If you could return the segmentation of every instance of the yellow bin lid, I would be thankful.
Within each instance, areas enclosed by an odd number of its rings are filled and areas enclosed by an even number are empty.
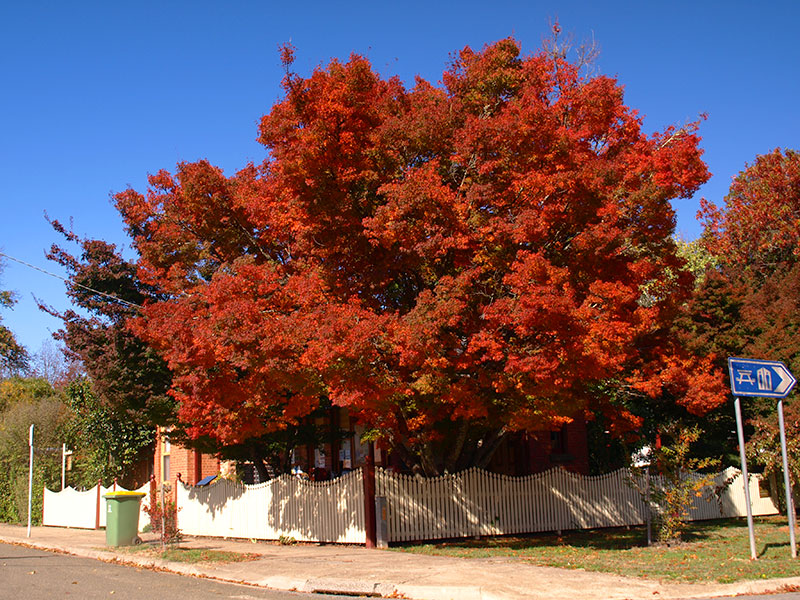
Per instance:
[[[115,498],[136,497],[141,498],[147,495],[146,493],[133,491],[113,491],[108,493],[103,496],[105,498]]]

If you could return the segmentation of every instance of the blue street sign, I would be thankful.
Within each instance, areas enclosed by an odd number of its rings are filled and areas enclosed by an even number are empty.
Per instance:
[[[796,384],[796,380],[786,366],[781,361],[772,361],[729,357],[728,361],[731,389],[734,396],[755,396],[762,397],[783,398],[787,396]]]

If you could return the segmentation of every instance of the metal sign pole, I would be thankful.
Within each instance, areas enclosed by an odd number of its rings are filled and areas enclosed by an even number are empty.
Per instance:
[[[785,488],[788,524],[790,535],[791,554],[792,558],[797,558],[797,553],[795,533],[795,511],[793,499],[792,488],[789,473],[787,453],[787,448],[785,432],[783,406],[782,398],[777,405],[780,432],[780,436]]]
[[[652,524],[650,495],[650,465],[648,464],[645,468],[645,475],[646,479],[645,486],[646,520],[647,538],[647,545],[649,548],[652,544]]]
[[[747,468],[745,446],[744,436],[741,413],[740,398],[735,395],[734,403],[740,452],[740,456],[742,467],[742,474],[745,498],[748,524],[751,559],[755,560],[757,559],[753,519],[749,487],[749,478]]]
[[[784,424],[782,400],[792,391],[797,382],[795,378],[783,362],[769,360],[729,357],[728,362],[731,390],[734,396],[743,476],[745,480],[745,491],[748,513],[748,522],[750,533],[751,557],[756,559],[752,519],[752,512],[749,495],[749,483],[747,473],[743,431],[741,421],[740,396],[749,396],[779,399],[778,407],[781,445],[786,493],[792,557],[796,559],[796,551],[793,501],[791,497],[791,485],[789,476]]]

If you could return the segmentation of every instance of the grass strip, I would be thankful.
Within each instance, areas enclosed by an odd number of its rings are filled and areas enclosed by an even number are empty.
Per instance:
[[[176,546],[172,546],[163,551],[160,549],[160,545],[142,544],[143,545],[118,547],[114,550],[130,554],[145,555],[160,558],[167,561],[192,564],[201,563],[228,563],[254,561],[261,556],[255,553],[243,553],[203,548],[192,548]]]
[[[646,533],[644,527],[590,530],[566,532],[562,535],[550,534],[499,537],[429,543],[408,543],[393,548],[399,551],[472,558],[512,557],[537,565],[612,573],[628,576],[677,582],[712,582],[727,583],[739,581],[800,576],[800,559],[791,559],[788,527],[786,517],[756,518],[755,532],[757,544],[758,560],[751,560],[746,519],[731,519],[690,523],[686,528],[682,541],[674,545],[646,545]]]

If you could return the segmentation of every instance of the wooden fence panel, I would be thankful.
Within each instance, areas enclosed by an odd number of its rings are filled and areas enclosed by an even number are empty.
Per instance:
[[[111,488],[100,486],[99,494],[100,502],[98,507],[98,490],[97,486],[85,491],[77,491],[70,486],[56,493],[45,488],[43,507],[43,525],[50,526],[90,529],[95,529],[99,519],[99,527],[106,527],[107,511],[106,501],[104,495],[115,489],[119,491],[135,491],[147,493],[150,487],[146,485],[136,490],[127,490],[121,487]],[[139,531],[149,523],[149,517],[145,510],[148,504],[148,496],[144,497],[140,505]]]
[[[283,536],[303,541],[350,543],[366,543],[362,473],[355,471],[334,480],[325,482],[311,482],[287,475],[257,485],[249,486],[222,479],[203,487],[193,487],[179,484],[177,488],[179,529],[187,535],[196,535],[261,539],[278,539]]]
[[[58,492],[53,492],[47,489],[44,490],[43,516],[43,525],[50,526],[68,527],[90,529],[95,529],[97,516],[97,487],[84,491],[78,491],[68,486],[67,488]]]
[[[558,468],[526,477],[512,477],[491,473],[474,468],[460,473],[425,479],[376,470],[376,494],[387,497],[389,541],[403,541],[596,528],[644,524],[646,517],[646,507],[630,473],[623,469],[604,475],[591,477],[574,474]],[[690,510],[690,519],[697,520],[746,515],[740,474],[738,470],[730,468],[716,476],[712,484],[695,501]],[[769,497],[760,497],[758,477],[753,477],[750,482],[753,511],[756,515],[776,514],[777,510]],[[653,477],[653,486],[659,485],[658,477]]]

